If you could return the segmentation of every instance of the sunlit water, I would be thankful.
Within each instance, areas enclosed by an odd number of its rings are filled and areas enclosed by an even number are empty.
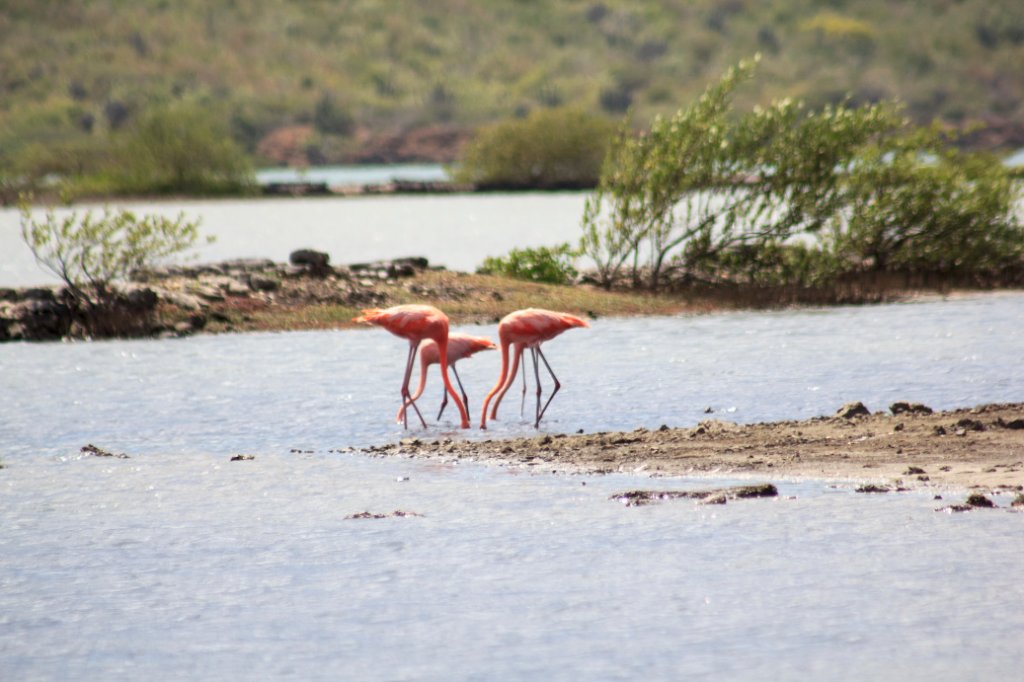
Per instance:
[[[369,185],[380,184],[396,181],[431,182],[442,182],[450,179],[444,166],[435,164],[373,164],[357,166],[316,166],[303,169],[283,167],[266,168],[258,170],[255,175],[258,183],[262,185],[273,183],[326,183],[328,187]]]
[[[813,483],[780,483],[783,498],[708,507],[685,502],[634,510],[607,498],[639,483],[624,476],[504,475],[476,466],[369,460],[350,455],[303,455],[272,452],[243,463],[203,455],[145,456],[115,461],[46,458],[4,471],[0,481],[0,666],[4,679],[634,680],[639,679],[1015,679],[1024,617],[1020,561],[1022,516],[1003,511],[952,516],[932,511],[940,503],[921,493],[871,498]],[[422,517],[346,520],[345,516],[366,510],[389,513],[399,508]],[[692,487],[696,482],[658,480],[658,487]]]
[[[557,679],[1013,679],[1019,672],[1024,595],[1024,515],[1011,513],[1004,495],[997,510],[960,515],[939,514],[931,492],[865,497],[844,483],[779,481],[780,498],[702,507],[686,501],[634,510],[608,498],[623,489],[719,486],[730,481],[526,473],[478,464],[376,459],[338,449],[395,440],[405,434],[393,421],[406,346],[380,329],[350,331],[210,336],[176,340],[0,345],[0,461],[0,666],[1,679],[325,679],[412,680]],[[930,303],[601,321],[554,339],[545,352],[563,385],[542,427],[552,432],[691,425],[709,416],[744,422],[828,414],[851,399],[880,411],[899,398],[942,408],[1022,399],[1024,388],[1024,295],[1002,294]],[[424,437],[487,437],[536,433],[518,414],[518,383],[490,432],[458,432],[448,417]],[[459,364],[477,421],[480,398],[494,381],[499,357],[491,352]],[[89,442],[131,459],[84,458],[77,451]],[[346,520],[350,514],[396,510],[422,516]],[[436,375],[422,401],[430,417],[440,396]],[[235,453],[255,454],[253,461],[228,462]],[[496,336],[494,325],[465,330]]]
[[[580,234],[580,219],[586,194],[578,192],[549,193],[334,197],[228,200],[202,200],[115,204],[142,214],[156,214],[173,218],[182,212],[189,220],[201,219],[200,233],[216,237],[215,243],[199,247],[190,254],[202,262],[251,257],[287,262],[290,252],[300,248],[313,248],[329,253],[333,264],[346,264],[407,256],[425,256],[431,263],[462,271],[473,271],[488,256],[503,255],[513,248],[548,246],[567,241],[577,244]],[[15,208],[0,208],[0,287],[26,286],[56,281],[37,265],[20,234],[20,215]],[[75,212],[102,211],[102,206],[73,206]],[[65,216],[70,209],[58,209],[56,216]]]
[[[862,400],[871,410],[883,410],[896,400],[920,401],[937,409],[1024,399],[1024,295],[1012,293],[933,302],[772,312],[746,312],[691,316],[593,320],[591,329],[572,329],[545,346],[545,353],[563,385],[542,425],[547,430],[566,432],[691,425],[710,417],[745,422],[811,417],[831,413],[847,401]],[[0,385],[8,398],[0,428],[0,441],[10,454],[60,455],[91,440],[134,452],[205,452],[223,454],[255,449],[326,448],[381,443],[402,436],[402,428],[394,423],[407,343],[379,329],[358,330],[202,336],[185,339],[0,345]],[[497,378],[500,354],[489,350],[457,365],[477,423],[481,400]],[[532,425],[521,419],[518,379],[486,436],[533,434]],[[434,367],[422,402],[425,414],[433,418],[442,390]],[[455,425],[452,406],[432,434],[447,435]],[[463,331],[497,338],[495,325],[463,327]],[[527,413],[533,401],[532,378]]]

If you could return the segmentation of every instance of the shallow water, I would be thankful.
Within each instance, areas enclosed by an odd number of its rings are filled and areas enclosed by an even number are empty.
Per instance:
[[[636,509],[608,500],[611,494],[638,487],[683,488],[724,485],[734,481],[529,473],[482,465],[372,458],[336,450],[405,436],[393,422],[405,343],[375,328],[370,330],[211,336],[175,340],[0,345],[0,389],[6,398],[0,425],[0,629],[0,679],[342,679],[393,680],[718,678],[729,679],[1012,679],[1019,671],[1024,592],[1020,562],[1024,517],[1005,508],[961,515],[940,514],[930,492],[866,497],[840,483],[777,481],[782,497],[703,507],[686,501]],[[913,304],[641,319],[603,319],[553,340],[545,351],[563,384],[542,427],[549,432],[691,425],[708,416],[743,421],[815,416],[856,398],[877,411],[902,398],[939,408],[1022,399],[1024,295],[1002,294]],[[426,438],[535,434],[510,393],[499,420],[487,433],[432,426]],[[476,411],[498,368],[493,352],[459,364]],[[82,458],[77,451],[86,442],[131,455],[131,459]],[[418,512],[416,517],[345,520],[351,513]],[[434,375],[422,403],[431,417],[441,389]],[[254,461],[228,462],[229,454],[255,453]],[[465,330],[495,336],[493,325]]]
[[[997,294],[955,300],[871,306],[592,321],[591,329],[572,329],[545,346],[545,353],[563,385],[541,425],[546,431],[567,432],[692,425],[709,417],[744,422],[802,418],[830,414],[847,401],[861,400],[872,410],[883,410],[897,400],[919,401],[937,409],[1024,400],[1024,294]],[[184,339],[0,345],[0,388],[17,399],[5,406],[0,441],[9,454],[64,454],[88,442],[132,452],[207,452],[221,454],[250,450],[321,449],[386,442],[404,434],[394,422],[407,343],[379,329],[207,336]],[[497,352],[484,352],[458,365],[476,425],[482,399],[496,379],[500,360]],[[533,434],[532,424],[518,416],[521,400],[518,380],[485,436]],[[435,366],[420,405],[432,420],[442,395]],[[456,413],[451,405],[440,428],[432,426],[429,435],[451,435]],[[495,325],[463,327],[463,331],[497,338]],[[532,413],[532,380],[525,413]],[[463,435],[482,437],[475,429]]]
[[[780,483],[781,498],[702,507],[686,501],[645,508],[626,508],[608,496],[639,485],[635,478],[500,474],[484,466],[371,460],[354,455],[261,454],[252,462],[231,462],[206,455],[148,455],[120,461],[46,457],[5,470],[0,478],[0,665],[5,679],[357,679],[364,680],[595,679],[682,679],[690,675],[732,679],[1011,679],[1018,671],[1024,590],[1019,564],[1023,516],[1003,510],[953,516],[935,513],[931,495],[867,496],[817,483]],[[399,508],[422,517],[345,520],[364,510],[388,514]],[[723,483],[661,479],[652,484],[672,488]]]

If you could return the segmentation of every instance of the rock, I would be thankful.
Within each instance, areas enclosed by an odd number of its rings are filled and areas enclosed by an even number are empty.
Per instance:
[[[251,289],[255,291],[270,292],[275,291],[280,287],[280,283],[275,279],[261,275],[253,275],[249,277],[249,285]]]
[[[38,298],[29,298],[16,306],[12,311],[12,317],[20,326],[20,338],[27,340],[56,340],[69,335],[73,322],[73,312],[70,306],[51,297],[45,297]],[[7,334],[11,335],[12,330],[9,325]]]
[[[393,262],[387,269],[387,276],[390,278],[397,278],[412,277],[416,275],[417,271],[412,265],[406,263],[402,264]]]
[[[247,297],[250,293],[252,291],[248,285],[235,279],[231,279],[225,283],[224,287],[227,294],[232,296],[241,297]]]
[[[159,297],[156,291],[148,287],[135,287],[125,292],[125,300],[129,306],[138,310],[145,311],[152,310],[158,303]]]
[[[418,513],[400,510],[395,510],[389,514],[377,513],[373,513],[366,511],[349,515],[345,517],[346,520],[359,519],[382,519],[392,517],[420,517],[423,515]]]
[[[88,444],[80,449],[80,452],[87,456],[105,457],[123,459],[129,459],[128,455],[123,453],[115,454],[104,450],[92,444]]]
[[[966,431],[984,431],[985,427],[983,423],[977,420],[966,418],[962,418],[957,422],[955,426]]]
[[[219,288],[205,284],[196,284],[191,289],[195,296],[208,301],[224,301],[224,295]]]
[[[288,265],[280,272],[284,277],[293,278],[304,276],[308,274],[308,270],[306,266],[292,265]]]
[[[981,493],[972,493],[966,499],[965,504],[973,508],[994,508],[996,505],[991,500]]]
[[[262,272],[275,269],[276,265],[273,260],[265,258],[244,258],[223,261],[221,266],[230,270],[238,270],[244,272]]]
[[[425,257],[414,256],[410,257],[404,257],[392,260],[392,265],[407,265],[418,270],[426,270],[429,266],[429,260]]]
[[[311,249],[300,249],[292,252],[289,256],[289,262],[294,266],[299,266],[305,269],[307,274],[318,277],[323,277],[330,273],[331,269],[329,265],[329,256],[327,253],[318,251]]]
[[[687,498],[699,500],[707,504],[723,504],[729,499],[745,499],[761,497],[774,497],[778,495],[778,491],[774,485],[766,483],[746,486],[742,486],[720,489],[688,491],[660,491],[638,490],[612,495],[610,499],[618,501],[627,506],[642,506],[662,501]]]
[[[176,323],[173,327],[174,332],[180,335],[187,335],[203,329],[206,325],[208,320],[206,315],[202,313],[193,313],[188,319]]]
[[[923,415],[932,414],[933,412],[932,408],[919,403],[911,403],[903,401],[899,401],[892,404],[889,409],[894,415],[907,413]]]
[[[892,490],[888,486],[871,484],[867,484],[858,487],[854,492],[863,493],[887,493]]]
[[[845,404],[837,411],[835,416],[839,418],[848,419],[864,416],[870,416],[870,412],[866,406],[861,402],[858,401]]]
[[[182,292],[170,291],[160,291],[160,296],[165,302],[187,311],[198,311],[207,305],[197,296]]]
[[[24,289],[21,296],[22,300],[56,301],[56,294],[52,288],[38,287]]]

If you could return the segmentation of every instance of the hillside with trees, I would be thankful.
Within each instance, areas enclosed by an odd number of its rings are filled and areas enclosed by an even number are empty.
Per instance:
[[[0,12],[0,179],[81,172],[138,153],[122,151],[128,137],[170,110],[200,112],[208,127],[258,163],[317,163],[419,160],[452,161],[476,128],[548,108],[569,107],[617,119],[629,111],[639,128],[693,100],[728,66],[759,51],[763,56],[758,80],[735,96],[741,108],[792,95],[815,107],[844,101],[853,105],[897,98],[917,123],[939,122],[969,132],[962,140],[969,146],[998,150],[1024,146],[1024,4],[1014,0],[937,0],[928,4],[887,0],[564,0],[434,0],[426,3],[365,0],[307,2],[162,0],[41,3],[34,0],[4,0]]]

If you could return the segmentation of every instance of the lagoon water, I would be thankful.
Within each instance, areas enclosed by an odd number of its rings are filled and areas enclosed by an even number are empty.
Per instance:
[[[480,464],[371,458],[346,448],[396,440],[406,434],[393,423],[405,350],[403,341],[374,329],[81,343],[0,345],[0,626],[0,678],[21,680],[210,678],[410,680],[811,679],[1013,679],[1018,674],[1024,624],[1024,514],[1009,512],[1007,495],[995,498],[1001,509],[960,515],[935,513],[934,492],[865,497],[845,483],[779,480],[780,498],[701,507],[687,501],[633,510],[609,499],[613,493],[640,487],[677,488],[728,484],[730,480],[646,478],[629,472],[601,477],[508,469]],[[545,351],[563,384],[541,428],[552,433],[692,425],[709,416],[743,422],[825,415],[853,399],[879,411],[900,398],[943,408],[1022,399],[1024,391],[1024,294],[1007,293],[903,304],[639,319],[601,319],[552,341]],[[447,418],[419,438],[474,438],[532,434],[511,392],[492,431],[460,433]],[[475,411],[497,372],[497,354],[481,354],[459,365]],[[89,442],[130,459],[82,457],[78,449]],[[436,375],[422,400],[429,415],[440,396]],[[346,519],[364,510],[387,515],[398,509],[420,516]],[[256,455],[253,461],[229,462],[238,452]],[[496,336],[492,325],[463,330]]]
[[[580,220],[586,194],[579,192],[546,193],[335,197],[202,200],[155,202],[123,202],[116,205],[140,213],[200,219],[200,234],[216,237],[215,243],[203,245],[188,255],[204,262],[241,258],[267,258],[286,263],[291,252],[300,248],[312,248],[330,253],[332,264],[347,264],[406,256],[425,256],[434,264],[461,271],[473,271],[486,257],[503,255],[513,248],[548,246],[567,241],[576,244],[580,235]],[[20,215],[15,208],[0,208],[0,287],[29,286],[57,281],[37,265],[20,235]],[[72,210],[102,212],[103,206],[77,205],[71,209],[56,209],[58,218]]]
[[[394,422],[405,343],[378,330],[200,336],[192,339],[0,345],[0,680],[92,679],[628,680],[725,679],[1014,679],[1018,674],[1024,624],[1024,516],[1005,509],[952,516],[933,511],[944,503],[923,492],[865,498],[845,482],[777,481],[781,498],[707,507],[687,502],[627,509],[608,497],[629,488],[719,486],[735,481],[692,478],[652,480],[630,472],[600,477],[513,470],[470,463],[373,458],[347,450],[407,436]],[[691,426],[708,417],[744,422],[817,416],[855,399],[877,410],[904,399],[942,408],[1024,399],[1024,295],[1010,293],[904,304],[600,321],[557,338],[545,351],[564,384],[541,429],[552,432]],[[336,264],[418,254],[454,269],[471,270],[489,254],[577,239],[584,194],[327,198],[127,204],[133,210],[203,218],[203,231],[219,240],[197,251],[199,260],[265,256],[280,261],[299,246],[327,250]],[[16,211],[0,209],[0,287],[49,282],[20,240]],[[512,391],[488,433],[454,429],[451,413],[420,438],[482,438],[533,434]],[[474,415],[497,370],[497,354],[483,354],[459,365]],[[78,450],[89,442],[130,459],[85,458]],[[441,389],[434,375],[422,403],[431,417]],[[388,515],[399,509],[419,516],[346,519],[363,511]],[[229,462],[239,452],[256,455],[253,461]],[[464,330],[496,336],[492,325]]]
[[[435,164],[368,164],[356,166],[315,166],[303,169],[284,167],[276,167],[260,169],[255,174],[257,183],[264,186],[273,183],[324,183],[329,187],[359,186],[381,184],[397,181],[428,182],[442,182],[450,180],[449,175],[444,166]]]

